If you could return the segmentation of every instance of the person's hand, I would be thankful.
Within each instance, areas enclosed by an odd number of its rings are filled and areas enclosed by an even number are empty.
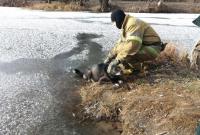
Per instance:
[[[111,60],[110,59],[108,56],[104,61],[104,64],[109,64]]]
[[[115,57],[115,55],[114,55],[110,53],[109,53],[105,60],[104,59],[104,64],[109,64]]]
[[[110,63],[108,66],[107,71],[108,74],[113,74],[113,71],[120,62],[118,62],[120,61],[115,59],[111,62]]]

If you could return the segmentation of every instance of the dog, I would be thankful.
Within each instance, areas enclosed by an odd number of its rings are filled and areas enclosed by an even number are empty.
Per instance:
[[[111,82],[113,84],[117,86],[123,83],[123,79],[121,73],[119,72],[118,74],[114,75],[109,75],[107,72],[107,70],[108,64],[100,63],[101,64],[96,64],[92,66],[92,67],[88,69],[84,72],[83,72],[78,69],[73,69],[73,73],[82,78],[85,80],[89,81],[98,82],[100,84],[107,82]]]

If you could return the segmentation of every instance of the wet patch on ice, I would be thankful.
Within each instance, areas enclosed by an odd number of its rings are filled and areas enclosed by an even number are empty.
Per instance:
[[[87,58],[87,62],[86,60],[81,66],[78,67],[87,67],[93,64],[96,64],[101,62],[103,58],[104,55],[102,50],[102,46],[98,43],[92,40],[96,38],[101,38],[102,36],[103,35],[91,34],[84,33],[80,33],[77,35],[78,45],[79,47],[84,48],[88,50]]]

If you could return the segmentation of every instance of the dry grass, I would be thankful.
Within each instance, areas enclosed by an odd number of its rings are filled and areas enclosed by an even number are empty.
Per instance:
[[[55,2],[50,4],[46,3],[35,3],[28,7],[29,8],[36,10],[40,10],[51,11],[86,11],[91,10],[88,7],[88,5],[82,6],[81,6],[77,4],[71,3],[67,4],[59,2]]]
[[[190,71],[187,67],[187,57],[181,53],[178,53],[175,47],[168,47],[173,45],[171,43],[158,60],[151,65],[148,72],[145,76],[136,75],[129,78],[126,85],[118,89],[114,89],[111,84],[98,85],[94,83],[90,84],[86,84],[81,88],[80,93],[82,100],[81,116],[87,119],[112,121],[113,122],[119,122],[122,124],[120,125],[113,124],[113,129],[118,129],[119,133],[123,135],[141,135],[145,134],[152,135],[161,135],[163,134],[174,135],[178,134],[183,135],[189,135],[194,134],[197,123],[200,122],[200,81],[196,73]],[[131,90],[126,89],[128,84]],[[179,64],[185,62],[185,64]]]
[[[199,13],[200,9],[200,3],[195,3],[195,4],[191,2],[165,2],[159,7],[157,6],[157,2],[140,2],[136,1],[132,2],[128,1],[120,1],[115,3],[115,4],[120,6],[120,8],[124,9],[126,11],[131,12],[135,12],[156,13],[161,13],[159,12],[166,13]]]
[[[157,3],[158,2],[138,2],[116,1],[118,2],[113,1],[111,9],[120,8],[128,12],[134,12],[161,13],[159,12],[168,13],[184,13],[182,12],[189,13],[199,13],[200,9],[200,3],[196,3],[178,2],[166,2],[160,6],[158,8]],[[59,2],[53,2],[50,4],[46,3],[42,3],[34,2],[36,3],[32,3],[28,8],[40,10],[55,11],[90,11],[97,12],[101,11],[99,9],[100,7],[98,2],[92,3],[87,3],[83,6],[79,6],[78,4],[72,3],[67,4]]]
[[[173,65],[181,66],[182,69],[182,67],[189,68],[190,66],[190,61],[189,56],[186,50],[183,49],[172,43],[168,43],[166,46],[164,51],[162,52],[161,53],[159,57],[157,58],[156,62],[162,64],[163,61],[171,61],[169,62],[173,63]]]
[[[171,135],[176,134],[187,135],[194,134],[195,129],[198,121],[200,117],[200,109],[196,107],[200,105],[199,101],[200,95],[199,91],[187,92],[187,85],[191,85],[193,82],[189,82],[185,87],[182,83],[178,83],[174,80],[158,84],[152,88],[147,85],[142,86],[144,87],[139,87],[136,92],[130,92],[127,96],[127,104],[123,105],[123,110],[121,114],[122,116],[122,121],[124,121],[123,128],[124,130],[123,135],[136,134],[147,134],[151,135],[160,134],[165,132]]]

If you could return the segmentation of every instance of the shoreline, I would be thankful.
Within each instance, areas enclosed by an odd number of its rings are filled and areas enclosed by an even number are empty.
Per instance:
[[[128,79],[127,84],[132,90],[128,90],[126,86],[122,87],[118,89],[114,89],[111,84],[106,84],[100,85],[96,83],[87,83],[81,87],[80,92],[82,99],[79,112],[77,113],[77,117],[86,120],[91,120],[98,123],[99,122],[111,123],[111,129],[116,131],[122,135],[138,135],[147,134],[151,135],[174,134],[179,134],[183,135],[194,134],[200,120],[200,101],[199,103],[200,95],[200,82],[199,73],[191,71],[187,66],[187,64],[182,64],[174,60],[168,59],[166,60],[160,59],[150,68],[146,74],[141,74],[135,75]]]
[[[111,5],[108,10],[104,11],[107,12],[111,11],[117,8],[121,8],[122,9],[126,12],[143,13],[197,13],[197,15],[200,11],[200,2],[193,3],[191,2],[164,2],[159,5],[158,4],[157,2],[151,2],[125,1],[120,1],[114,2],[114,0],[111,4]],[[87,2],[82,6],[74,2],[67,3],[61,2],[52,2],[51,4],[38,1],[40,2],[30,2],[25,4],[23,3],[17,5],[14,7],[22,7],[34,10],[54,11],[86,11],[100,13],[100,6],[98,2],[94,2],[94,3]]]

